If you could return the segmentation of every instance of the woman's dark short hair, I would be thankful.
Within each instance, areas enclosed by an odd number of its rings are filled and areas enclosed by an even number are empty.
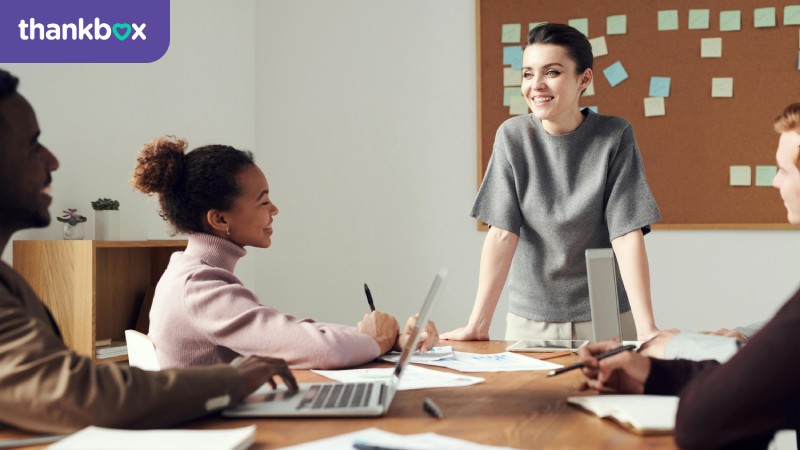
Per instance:
[[[589,41],[585,35],[573,27],[564,24],[550,23],[544,23],[537,26],[530,31],[527,40],[526,47],[535,44],[544,44],[557,45],[565,48],[576,65],[576,70],[578,74],[582,73],[588,68],[593,68],[593,55],[591,45]]]

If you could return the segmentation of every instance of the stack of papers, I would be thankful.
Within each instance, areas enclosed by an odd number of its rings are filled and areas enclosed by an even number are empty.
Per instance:
[[[501,447],[478,444],[472,442],[431,433],[425,433],[410,435],[400,435],[380,430],[376,428],[369,428],[355,432],[284,448],[284,450],[352,450],[356,448],[370,448],[416,450],[514,450],[509,447]]]
[[[542,370],[550,370],[562,367],[561,365],[510,352],[491,354],[480,354],[454,351],[449,347],[435,347],[430,351],[420,355],[414,354],[410,362],[448,368],[464,372],[488,372],[511,371]],[[394,352],[384,355],[381,359],[391,362],[396,362],[400,355]],[[451,352],[453,356],[445,356]],[[450,349],[449,353],[446,349]]]
[[[91,426],[79,431],[48,447],[48,450],[107,450],[111,446],[118,450],[167,450],[182,449],[205,450],[244,450],[250,447],[254,441],[256,426],[252,425],[247,427],[225,430],[127,430],[103,428]]]
[[[98,341],[96,348],[96,358],[100,359],[107,358],[124,355],[127,355],[127,344],[123,341],[115,341],[106,343],[104,342]]]

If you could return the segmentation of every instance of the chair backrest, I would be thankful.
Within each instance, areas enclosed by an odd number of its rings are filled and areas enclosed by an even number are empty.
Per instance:
[[[150,338],[146,335],[135,330],[130,329],[125,331],[125,335],[128,353],[128,361],[130,366],[139,368],[143,370],[152,371],[157,371],[161,369],[157,359],[155,346]]]

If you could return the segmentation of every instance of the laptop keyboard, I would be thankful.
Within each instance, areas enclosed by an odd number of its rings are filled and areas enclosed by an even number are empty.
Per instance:
[[[344,384],[328,383],[323,384],[311,385],[304,395],[297,407],[298,410],[303,409],[322,409],[365,406],[369,404],[374,385],[371,383],[348,383]]]

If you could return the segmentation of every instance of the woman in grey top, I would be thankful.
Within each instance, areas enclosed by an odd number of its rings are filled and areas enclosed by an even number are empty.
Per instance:
[[[465,340],[486,340],[497,303],[507,278],[510,300],[506,339],[592,339],[584,254],[586,249],[612,247],[618,262],[621,284],[619,291],[624,335],[628,339],[646,339],[658,333],[652,311],[648,262],[643,236],[660,216],[645,177],[643,165],[631,125],[625,119],[579,110],[579,97],[592,81],[592,50],[587,38],[573,27],[557,24],[542,24],[531,30],[523,56],[521,91],[533,113],[509,119],[498,128],[492,156],[471,213],[476,218],[490,225],[481,256],[479,280],[475,303],[467,326],[442,334],[442,339]],[[634,320],[637,337],[632,336]]]

